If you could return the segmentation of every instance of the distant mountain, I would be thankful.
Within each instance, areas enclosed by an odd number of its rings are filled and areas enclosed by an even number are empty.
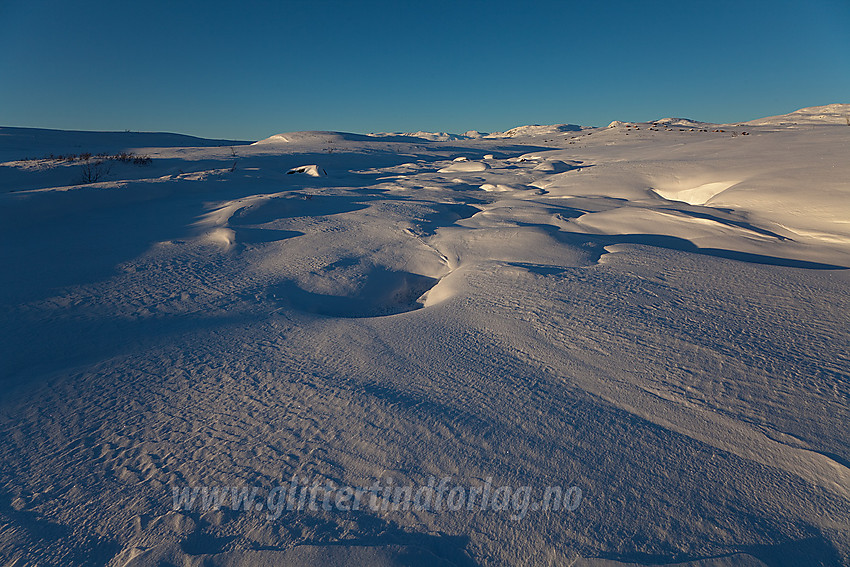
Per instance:
[[[580,131],[586,127],[573,124],[540,125],[534,124],[532,125],[519,126],[503,132],[497,132],[484,136],[486,138],[510,138],[532,136],[558,135],[563,133]]]
[[[89,152],[93,153],[106,152],[112,153],[140,148],[191,147],[212,147],[226,145],[243,145],[251,142],[230,140],[206,139],[182,134],[155,132],[113,132],[61,130],[17,127],[0,127],[0,155],[3,161],[26,158],[39,158],[47,155]]]

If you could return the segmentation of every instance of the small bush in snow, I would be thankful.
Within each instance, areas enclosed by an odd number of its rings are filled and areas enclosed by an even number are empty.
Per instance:
[[[88,184],[97,182],[103,180],[110,171],[110,167],[106,162],[100,160],[84,163],[81,167],[80,184]]]

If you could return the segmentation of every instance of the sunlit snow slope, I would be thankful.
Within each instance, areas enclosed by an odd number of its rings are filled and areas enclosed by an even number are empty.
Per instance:
[[[82,133],[0,128],[0,389],[0,565],[658,565],[841,565],[850,562],[850,150],[849,105],[830,105],[738,125],[713,125],[677,117],[594,129],[568,125],[519,127],[503,133],[361,135],[333,132],[288,132],[252,144],[158,134]],[[532,510],[518,519],[508,510],[287,510],[274,519],[264,511],[174,509],[173,490],[201,486],[248,486],[269,490],[294,476],[359,488],[379,482],[418,487],[447,476],[453,486],[530,486],[537,496],[547,486],[580,487],[583,498],[575,510]]]

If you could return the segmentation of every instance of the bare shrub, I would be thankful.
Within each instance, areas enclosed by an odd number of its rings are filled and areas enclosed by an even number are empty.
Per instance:
[[[108,175],[110,168],[106,162],[100,160],[84,163],[81,167],[80,183],[85,184],[95,183],[102,180]]]

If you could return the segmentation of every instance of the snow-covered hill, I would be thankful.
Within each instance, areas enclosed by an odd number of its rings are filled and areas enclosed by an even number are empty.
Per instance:
[[[571,124],[539,125],[535,124],[515,127],[504,132],[494,132],[483,137],[488,138],[492,138],[496,139],[503,138],[532,137],[549,137],[570,132],[577,132],[582,130],[581,126]]]
[[[850,126],[850,104],[831,104],[827,105],[804,108],[784,115],[775,116],[753,120],[745,123],[755,125],[781,125],[785,126],[804,125],[816,125],[833,124]]]
[[[568,125],[518,127],[499,134],[288,132],[251,144],[165,135],[0,128],[0,389],[0,564],[5,565],[691,565],[842,565],[850,562],[850,179],[850,128],[835,126],[848,105],[829,105],[740,125],[713,125],[679,118],[590,129]]]

